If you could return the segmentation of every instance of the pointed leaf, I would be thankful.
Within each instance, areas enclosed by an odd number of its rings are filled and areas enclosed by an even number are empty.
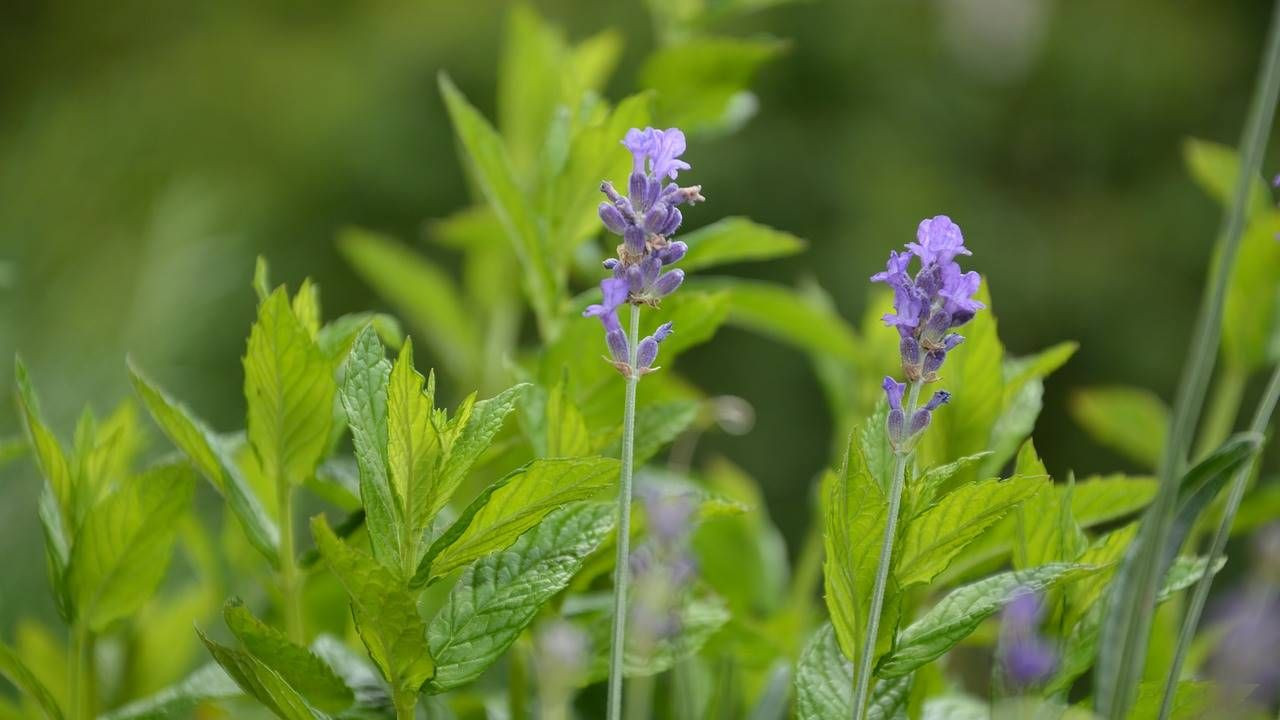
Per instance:
[[[798,720],[847,720],[852,714],[853,663],[841,654],[832,626],[828,623],[819,627],[804,648],[796,669],[796,707]],[[872,690],[871,697],[866,713],[867,720],[893,720],[906,704],[913,680],[912,674],[904,677],[878,681]]]
[[[387,388],[392,366],[373,327],[366,327],[357,338],[347,359],[340,397],[350,428],[353,448],[359,470],[360,497],[366,513],[365,520],[374,557],[385,567],[397,569],[404,567],[401,527],[396,498],[389,481],[387,462],[388,430],[388,403]]]
[[[19,410],[41,472],[51,488],[65,519],[69,517],[68,513],[73,504],[73,491],[71,473],[64,453],[56,437],[43,421],[39,402],[25,366],[19,358],[15,358],[15,369]]]
[[[696,282],[686,284],[700,289],[723,290],[730,292],[729,323],[773,337],[807,352],[830,355],[851,362],[856,362],[859,356],[858,343],[851,328],[834,312],[803,297],[800,293],[789,287],[756,281],[698,278]]]
[[[282,678],[248,653],[221,645],[210,639],[201,630],[196,631],[215,660],[245,692],[257,699],[260,703],[282,720],[322,720],[321,716],[312,711],[301,696]]]
[[[253,615],[238,598],[233,598],[224,607],[224,618],[228,627],[244,645],[250,654],[277,674],[312,706],[324,712],[336,713],[352,705],[354,698],[352,691],[336,674],[330,666],[308,649],[295,644],[282,632],[265,624]]]
[[[584,417],[567,393],[563,380],[548,393],[546,405],[546,425],[547,429],[546,450],[548,457],[575,457],[589,454],[591,450],[591,441]]]
[[[406,340],[392,369],[387,390],[388,402],[388,440],[387,453],[390,481],[397,502],[401,536],[402,578],[419,561],[421,536],[431,520],[447,499],[440,496],[436,469],[443,452],[438,429],[433,422],[434,400],[434,383],[424,391],[425,378],[414,369],[412,341]]]
[[[489,447],[503,426],[506,418],[530,386],[522,382],[490,398],[476,402],[458,437],[453,442],[441,475],[440,483],[446,494],[451,497],[473,465]]]
[[[678,237],[689,246],[689,251],[680,266],[689,272],[719,265],[759,260],[766,260],[795,254],[805,250],[806,243],[794,235],[759,224],[743,217],[728,217]]]
[[[63,714],[52,694],[36,677],[13,650],[4,644],[0,642],[0,673],[10,680],[20,691],[34,700],[42,710],[46,720],[63,720]]]
[[[244,694],[240,687],[217,662],[211,662],[199,668],[180,682],[150,696],[136,700],[100,717],[100,720],[166,720],[173,718],[196,716],[195,711],[204,704],[240,697]]]

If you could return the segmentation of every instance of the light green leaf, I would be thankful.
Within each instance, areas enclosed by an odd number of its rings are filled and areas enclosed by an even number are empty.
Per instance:
[[[492,484],[465,509],[456,522],[435,541],[420,564],[413,585],[421,585],[488,554],[507,547],[549,513],[570,502],[588,499],[616,482],[619,470],[619,461],[609,458],[590,457],[583,458],[535,460]]]
[[[1025,500],[1040,491],[1052,492],[1046,477],[1015,477],[1005,481],[994,479],[964,485],[942,497],[936,504],[908,521],[901,537],[901,548],[894,575],[902,587],[929,581],[945,570],[955,556],[986,529]]]
[[[901,676],[939,657],[978,627],[981,622],[1022,592],[1042,592],[1057,585],[1086,576],[1100,569],[1094,566],[1060,563],[1027,570],[1001,573],[959,588],[948,594],[921,618],[907,627],[899,634],[895,648],[880,664],[876,674],[882,678]]]
[[[454,586],[444,606],[428,626],[428,639],[438,669],[430,685],[433,692],[448,690],[474,680],[506,650],[532,621],[543,604],[566,587],[587,556],[595,550],[611,530],[615,514],[610,504],[586,503],[565,507],[550,514],[508,549],[485,556],[467,568]]]
[[[1243,235],[1227,289],[1223,314],[1222,354],[1229,365],[1247,373],[1275,363],[1280,357],[1280,243],[1276,239],[1280,231],[1280,212],[1271,210],[1254,218]]]
[[[1071,499],[1065,493],[1074,494],[1075,485],[1064,486],[1065,492],[1061,492],[1056,488],[1037,454],[1031,440],[1026,440],[1018,454],[1015,474],[1020,477],[1042,479],[1037,485],[1037,490],[1016,509],[1014,517],[1017,537],[1014,544],[1013,557],[1014,568],[1022,570],[1058,562],[1073,562],[1087,541],[1075,522],[1070,511]]]
[[[688,428],[696,419],[699,407],[697,402],[684,401],[641,407],[636,411],[635,432],[634,463],[638,466],[643,465]],[[620,457],[621,449],[619,437],[600,452],[607,457]]]
[[[340,396],[350,428],[353,447],[359,470],[360,498],[366,514],[365,522],[374,556],[383,566],[395,569],[404,568],[401,528],[396,498],[388,480],[387,457],[388,433],[387,387],[392,365],[386,358],[384,349],[372,327],[366,327],[357,338],[346,361],[344,381]]]
[[[388,441],[387,454],[390,481],[397,504],[402,564],[400,569],[402,579],[406,579],[421,555],[420,540],[431,519],[448,500],[439,490],[437,466],[444,453],[440,429],[434,421],[434,375],[430,384],[414,369],[412,341],[407,339],[391,371],[387,392]]]
[[[1215,200],[1225,207],[1232,199],[1240,172],[1239,155],[1234,148],[1214,142],[1187,137],[1182,146],[1184,162],[1196,183]],[[1268,188],[1264,178],[1257,176],[1251,186],[1247,212],[1249,216],[1269,211],[1271,207]]]
[[[1031,433],[1042,408],[1043,378],[1055,371],[1073,356],[1078,347],[1076,342],[1062,342],[1033,356],[1017,358],[1006,358],[1003,369],[1005,383],[1002,410],[992,430],[990,447],[994,451],[978,471],[978,476],[991,476],[999,474],[1007,461],[1014,455],[1021,444]]]
[[[547,397],[546,408],[546,456],[551,457],[574,457],[589,454],[591,450],[591,441],[584,417],[568,395],[564,380],[552,388]]]
[[[322,323],[322,314],[319,291],[319,287],[308,278],[304,279],[292,301],[291,306],[294,316],[310,337],[315,340]]]
[[[357,628],[370,655],[397,696],[416,694],[435,669],[428,649],[425,624],[418,612],[415,597],[387,570],[368,557],[349,547],[335,536],[321,515],[311,521],[312,531],[322,557],[347,592]]]
[[[73,545],[68,571],[68,585],[75,604],[77,617],[95,632],[101,632],[113,621],[132,614],[151,596],[165,574],[178,523],[191,501],[194,483],[189,467],[183,464],[159,466],[125,481],[120,487],[91,510]]]
[[[976,466],[990,456],[988,451],[960,458],[949,463],[935,466],[926,471],[913,481],[909,481],[905,490],[904,511],[907,517],[913,517],[933,503],[939,492],[954,485],[953,479],[963,469]],[[878,410],[877,416],[884,417]],[[888,410],[885,405],[882,410]]]
[[[642,313],[641,336],[651,335],[661,323],[672,322],[674,333],[661,346],[658,361],[660,366],[670,366],[676,358],[689,349],[710,340],[729,315],[731,298],[728,292],[705,293],[683,288],[680,292],[665,299],[657,312]]]
[[[269,261],[263,256],[259,255],[256,259],[254,273],[252,283],[256,295],[260,303],[266,300],[271,291]]]
[[[358,312],[343,315],[324,325],[316,335],[316,343],[325,357],[337,362],[345,359],[357,337],[365,327],[372,326],[380,339],[394,349],[398,349],[404,341],[404,333],[399,321],[393,316],[384,313]]]
[[[827,622],[817,630],[807,643],[798,662],[795,681],[797,718],[801,720],[846,720],[852,716],[853,663],[841,654],[832,626]],[[914,676],[906,675],[902,677],[879,681],[873,688],[866,715],[869,720],[893,720],[906,704]]]
[[[210,639],[201,631],[197,629],[198,634],[215,660],[245,692],[252,696],[270,711],[283,720],[324,720],[321,716],[312,711],[301,696],[282,678],[248,653],[221,645]]]
[[[167,720],[171,718],[194,717],[197,709],[205,704],[240,697],[244,694],[240,687],[218,663],[209,663],[199,668],[180,682],[145,698],[134,701],[100,717],[100,720]]]
[[[714,266],[750,261],[765,260],[792,255],[804,250],[807,244],[801,239],[789,233],[756,223],[745,217],[727,217],[679,237],[689,246],[689,250],[681,265],[688,273]]]
[[[1154,497],[1157,490],[1157,481],[1150,477],[1139,477],[1115,474],[1103,476],[1092,476],[1076,483],[1071,498],[1071,513],[1084,528],[1111,521],[1128,515],[1146,506]]]
[[[14,651],[5,644],[0,643],[0,672],[23,693],[31,698],[38,704],[47,720],[63,720],[63,714],[52,694],[46,686],[42,684]]]
[[[139,369],[129,360],[129,369],[135,389],[156,423],[175,446],[182,451],[200,472],[223,496],[242,526],[250,543],[274,564],[278,562],[279,531],[248,484],[220,438],[182,404],[175,400],[143,375]]]
[[[295,644],[282,632],[263,623],[250,612],[238,598],[233,598],[224,607],[224,618],[228,627],[244,645],[249,654],[278,674],[286,683],[304,697],[311,706],[328,713],[336,713],[352,705],[355,699],[351,690],[328,664],[315,655],[311,650]]]
[[[729,323],[761,333],[792,345],[807,352],[831,355],[850,362],[856,362],[858,354],[858,343],[853,331],[836,313],[805,298],[798,292],[788,287],[764,282],[720,279],[699,278],[686,284],[699,289],[722,290],[729,292]]]
[[[451,497],[468,472],[492,442],[502,428],[506,418],[522,398],[530,386],[524,382],[511,387],[490,398],[476,402],[452,445],[441,474],[440,484],[444,493]]]
[[[512,4],[508,15],[497,80],[497,121],[503,135],[513,171],[518,178],[529,179],[543,150],[552,119],[561,100],[568,49],[562,33],[547,23],[526,3]]]
[[[15,357],[15,369],[18,406],[40,470],[51,488],[65,519],[70,519],[70,512],[73,505],[73,489],[71,472],[66,457],[58,440],[42,419],[39,401],[24,364],[20,358]]]
[[[328,447],[336,387],[331,368],[306,329],[295,316],[284,288],[280,286],[260,305],[257,320],[252,328],[243,362],[245,371],[244,391],[248,406],[247,437],[264,477],[273,482],[285,482],[293,486],[300,485],[313,474]]]
[[[759,67],[780,54],[787,47],[784,42],[771,39],[749,39],[701,35],[695,38],[665,47],[650,57],[640,70],[640,82],[645,87],[657,90],[660,109],[658,116],[664,125],[678,126],[689,132],[717,130],[727,131],[739,126],[754,113],[755,102],[746,89]]]
[[[870,475],[860,442],[851,439],[843,468],[839,473],[828,474],[823,482],[824,544],[825,548],[824,571],[825,599],[841,649],[849,659],[858,658],[865,635],[873,586],[888,513],[888,502],[876,479]],[[897,589],[891,586],[887,590],[886,614],[895,606],[891,599]],[[891,636],[894,618],[885,618],[881,625],[888,630],[884,635]]]
[[[1177,683],[1168,720],[1201,720],[1208,718],[1244,717],[1242,704],[1252,689],[1204,681],[1185,680]],[[1156,720],[1161,717],[1160,712],[1163,699],[1165,680],[1161,679],[1141,683],[1136,701],[1126,720]]]
[[[456,132],[468,159],[467,164],[478,185],[503,226],[525,271],[524,282],[544,336],[552,335],[549,330],[553,327],[560,284],[548,262],[550,255],[535,222],[533,212],[521,191],[508,159],[502,140],[484,118],[457,89],[443,72],[439,78],[440,88]]]
[[[1073,396],[1070,405],[1071,415],[1096,441],[1113,449],[1140,464],[1144,469],[1153,469],[1157,463],[1164,444],[1168,425],[1168,408],[1155,394],[1142,389],[1116,386],[1112,387],[1099,387],[1077,390]]]
[[[461,301],[462,295],[449,274],[421,254],[389,237],[362,229],[348,228],[339,235],[338,247],[358,274],[399,311],[413,328],[422,333],[432,350],[453,374],[466,374],[477,360],[480,346],[475,321]]]

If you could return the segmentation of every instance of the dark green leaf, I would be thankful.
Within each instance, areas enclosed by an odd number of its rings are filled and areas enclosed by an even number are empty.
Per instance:
[[[312,706],[324,712],[336,713],[350,706],[355,701],[352,692],[334,672],[332,668],[308,649],[293,643],[284,633],[261,622],[237,599],[230,600],[224,609],[224,618],[228,627],[237,637],[252,656],[275,672]]]
[[[398,569],[404,567],[397,502],[389,481],[387,463],[388,428],[387,388],[391,367],[375,331],[367,326],[357,338],[347,359],[344,381],[340,396],[350,427],[353,447],[359,470],[360,496],[366,512],[366,522],[374,557],[385,567]]]
[[[303,698],[282,678],[248,653],[221,645],[210,639],[203,632],[196,630],[215,660],[245,692],[257,699],[260,703],[282,720],[322,720],[322,718],[310,709]]]

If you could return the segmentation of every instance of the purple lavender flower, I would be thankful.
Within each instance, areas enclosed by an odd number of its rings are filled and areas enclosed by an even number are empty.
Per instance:
[[[930,424],[932,414],[936,409],[950,400],[951,394],[945,391],[936,391],[926,405],[913,413],[908,429],[908,438],[913,437],[922,432]]]
[[[907,437],[905,430],[905,416],[902,401],[906,385],[898,382],[890,376],[886,376],[883,381],[882,386],[886,394],[889,410],[887,421],[888,435],[891,445],[896,449],[901,447],[905,444]]]
[[[584,315],[601,317],[613,362],[624,375],[652,370],[659,345],[671,331],[669,323],[641,342],[637,350],[637,368],[627,365],[628,343],[616,321],[615,309],[625,303],[654,306],[679,288],[685,277],[683,269],[667,269],[683,258],[689,247],[684,243],[670,239],[682,223],[682,215],[677,206],[703,201],[699,186],[682,187],[664,180],[676,178],[681,171],[690,169],[690,164],[679,159],[686,147],[685,135],[678,129],[632,128],[621,143],[633,154],[633,170],[628,180],[628,195],[621,195],[609,181],[602,182],[601,189],[607,199],[597,210],[606,229],[624,239],[617,249],[618,257],[605,260],[604,267],[613,274],[602,286],[604,303],[588,307]]]
[[[1033,591],[1027,590],[1020,593],[1006,605],[1003,615],[999,641],[1000,645],[1001,664],[1006,682],[1015,690],[1022,690],[1037,685],[1047,679],[1057,667],[1057,658],[1054,648],[1037,632],[1043,611],[1040,597]]]
[[[680,610],[697,572],[697,563],[689,548],[689,541],[694,528],[697,503],[690,494],[665,492],[657,487],[649,486],[640,491],[648,524],[648,539],[631,556],[629,566],[635,580],[634,588],[635,596],[630,609],[630,620],[635,631],[631,639],[633,649],[643,653],[651,651],[657,642],[678,634],[682,628]]]

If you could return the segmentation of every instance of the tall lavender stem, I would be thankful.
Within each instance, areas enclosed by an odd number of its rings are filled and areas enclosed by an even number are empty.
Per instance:
[[[634,450],[635,404],[639,374],[633,371],[626,378],[621,450],[621,471],[618,497],[617,550],[615,565],[612,631],[607,712],[608,720],[620,720],[622,712],[622,694],[624,670],[626,610],[629,574],[629,546]],[[628,355],[628,366],[636,368],[639,343],[639,305],[631,304],[630,309]]]
[[[888,514],[884,536],[878,562],[876,579],[873,588],[866,633],[858,666],[852,701],[854,720],[864,720],[866,712],[866,702],[870,687],[871,671],[875,656],[879,625],[891,562],[896,529],[905,477],[906,464],[911,450],[906,448],[895,449],[895,463],[890,490]],[[912,417],[918,404],[921,382],[912,380],[906,405],[906,417]]]

